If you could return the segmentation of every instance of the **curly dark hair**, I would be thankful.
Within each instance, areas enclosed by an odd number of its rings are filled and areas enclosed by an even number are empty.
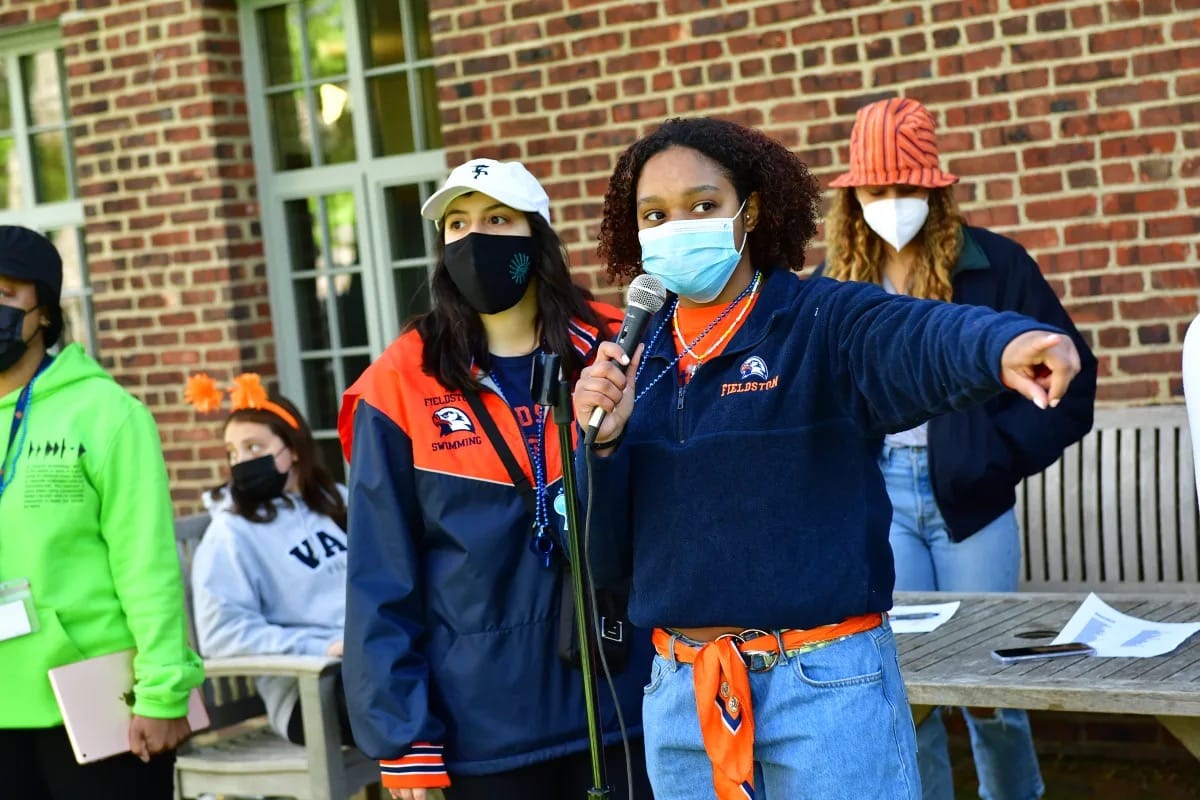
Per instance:
[[[491,368],[486,333],[478,313],[468,304],[451,279],[444,261],[444,238],[439,236],[437,242],[437,261],[431,280],[432,310],[412,321],[409,326],[418,329],[423,342],[423,369],[450,390],[478,390],[481,386],[472,371],[472,364],[484,370]],[[590,294],[572,282],[565,248],[549,223],[538,213],[525,212],[536,250],[541,255],[535,261],[538,301],[538,318],[547,350],[560,356],[563,375],[570,381],[574,381],[590,356],[581,356],[572,343],[568,324],[573,317],[601,330],[600,340],[611,337],[607,327],[588,303]]]
[[[727,120],[701,117],[669,119],[653,132],[631,145],[619,157],[605,197],[598,252],[612,280],[625,281],[642,272],[636,209],[637,182],[648,159],[671,147],[686,147],[699,152],[720,166],[735,188],[740,202],[754,192],[759,192],[758,222],[749,235],[748,245],[753,265],[763,271],[784,267],[797,271],[804,266],[806,245],[816,232],[821,188],[804,163],[785,146],[760,132]]]

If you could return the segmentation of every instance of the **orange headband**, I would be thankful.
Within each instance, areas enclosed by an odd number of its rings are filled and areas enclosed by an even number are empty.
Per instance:
[[[228,391],[231,403],[231,411],[250,409],[263,410],[276,415],[294,429],[299,431],[300,427],[295,417],[283,407],[269,400],[267,393],[261,382],[261,377],[256,373],[243,373],[233,378],[233,384]],[[210,413],[221,409],[223,394],[216,381],[205,373],[196,373],[188,378],[184,392],[184,397],[199,413]]]

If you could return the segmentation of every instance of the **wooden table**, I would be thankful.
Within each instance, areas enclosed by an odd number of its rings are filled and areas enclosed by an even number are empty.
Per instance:
[[[896,605],[961,601],[959,609],[947,623],[930,633],[897,634],[900,662],[910,702],[915,705],[999,707],[1065,711],[1153,715],[1200,759],[1200,634],[1194,635],[1172,653],[1152,658],[1070,657],[1002,665],[991,657],[992,649],[1050,643],[1052,638],[1023,638],[1015,635],[1025,631],[1060,631],[1087,595],[1071,593],[1021,593],[1013,594],[896,592]],[[1200,593],[1153,595],[1103,595],[1103,599],[1114,608],[1135,617],[1162,622],[1200,622]]]

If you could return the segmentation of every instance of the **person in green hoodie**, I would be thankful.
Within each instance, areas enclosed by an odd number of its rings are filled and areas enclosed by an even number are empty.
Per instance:
[[[173,538],[173,514],[159,437],[153,416],[75,343],[53,356],[48,352],[58,341],[64,324],[61,306],[62,259],[52,243],[36,232],[19,226],[0,226],[0,443],[7,443],[0,467],[0,788],[0,795],[27,800],[63,800],[84,796],[92,800],[166,800],[173,797],[174,748],[190,734],[186,718],[188,694],[204,679],[201,661],[188,646],[182,581]],[[84,765],[76,763],[47,674],[51,668],[131,648],[135,650],[130,753]]]

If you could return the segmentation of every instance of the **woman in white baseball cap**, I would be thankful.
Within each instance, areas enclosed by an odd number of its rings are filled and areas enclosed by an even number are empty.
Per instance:
[[[431,278],[433,309],[410,326],[344,395],[339,431],[349,464],[349,548],[344,678],[355,741],[368,755],[382,760],[383,783],[397,799],[423,800],[430,789],[447,787],[448,800],[546,800],[585,795],[592,782],[581,672],[558,657],[562,569],[562,457],[553,423],[531,397],[530,376],[538,353],[556,353],[571,382],[621,320],[616,308],[593,302],[571,280],[563,245],[550,225],[549,198],[541,185],[521,163],[476,158],[454,169],[421,211],[439,227],[437,262]],[[646,675],[629,668],[613,676],[617,695],[634,748],[635,796],[650,798],[641,745],[641,697]],[[601,719],[614,798],[628,797],[624,753],[612,697],[601,691]],[[646,664],[650,646],[647,634],[632,647],[644,649]]]

